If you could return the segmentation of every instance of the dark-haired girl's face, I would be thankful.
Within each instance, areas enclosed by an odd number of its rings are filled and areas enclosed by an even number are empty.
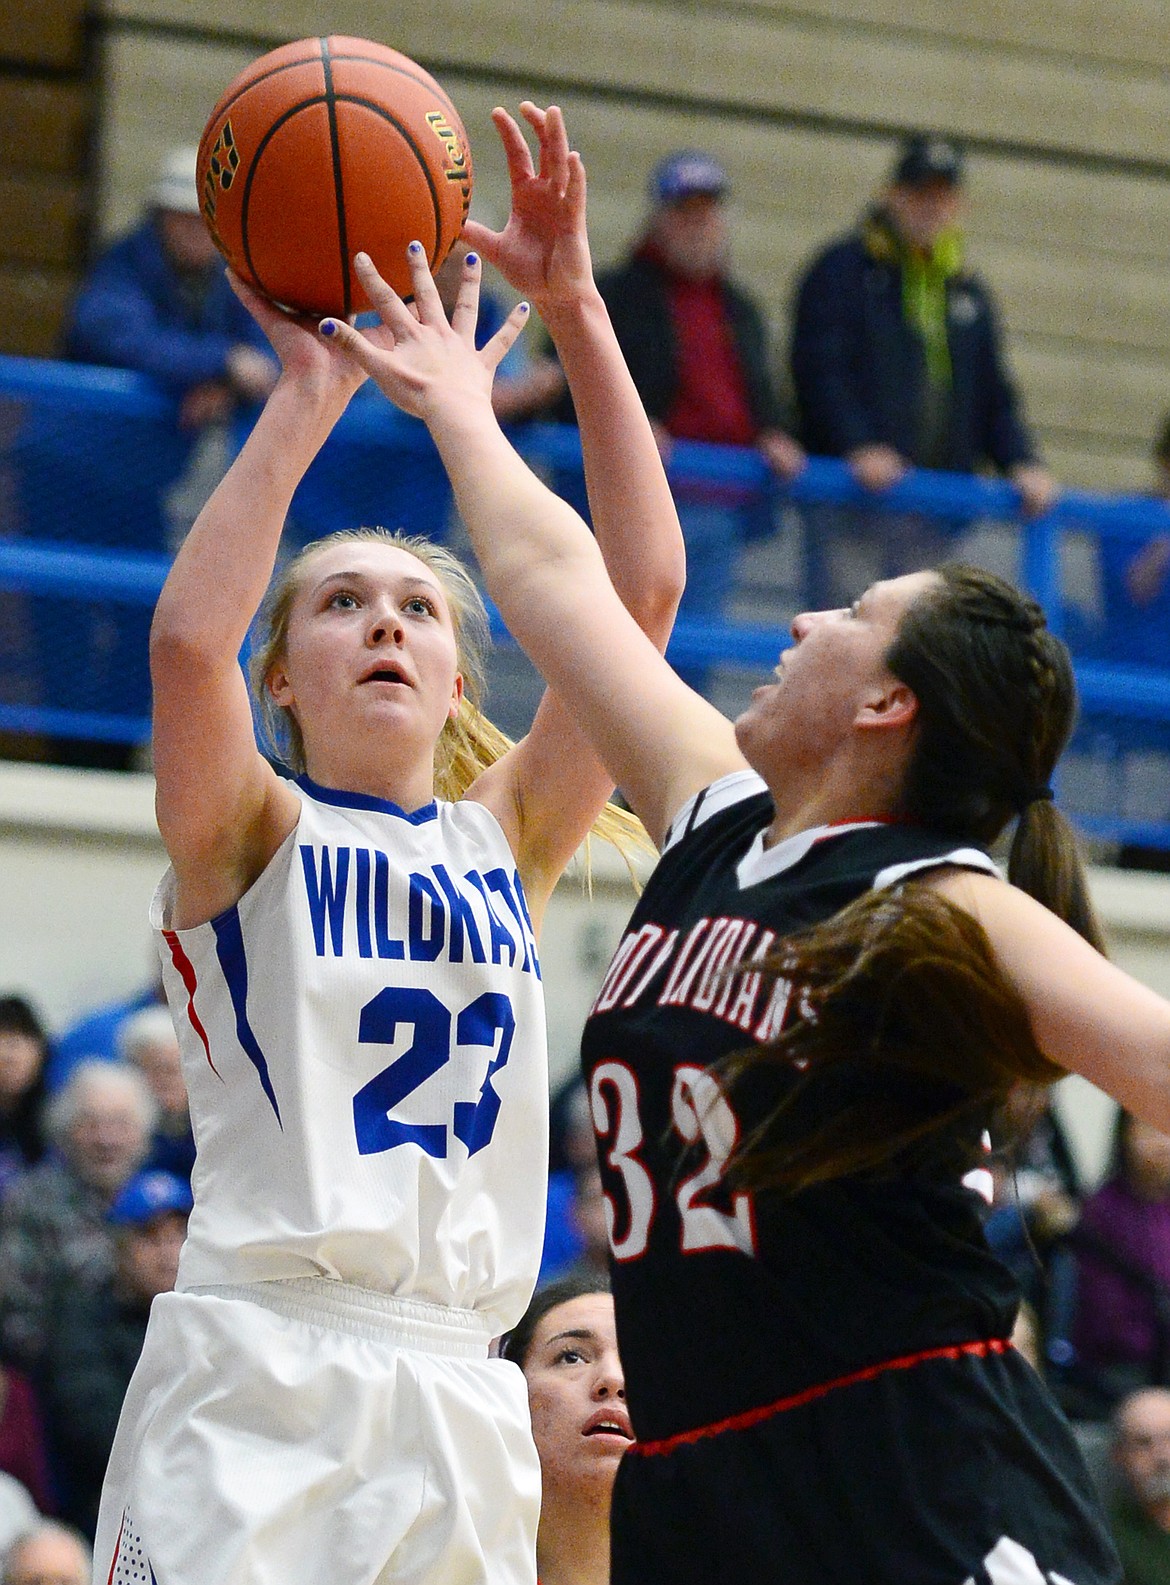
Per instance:
[[[525,1358],[524,1373],[527,1380],[534,1438],[539,1453],[546,1492],[556,1486],[596,1485],[606,1498],[622,1454],[632,1439],[616,1336],[613,1297],[607,1293],[585,1294],[553,1307],[539,1320]]]
[[[9,1030],[0,1032],[0,1111],[11,1109],[37,1080],[44,1060],[43,1048],[38,1040],[26,1033]]]
[[[772,682],[754,691],[749,706],[736,722],[736,740],[749,763],[765,778],[823,764],[854,729],[860,712],[894,682],[885,662],[907,608],[939,583],[937,573],[921,572],[874,584],[850,607],[801,613],[792,621],[793,646],[782,653]]]

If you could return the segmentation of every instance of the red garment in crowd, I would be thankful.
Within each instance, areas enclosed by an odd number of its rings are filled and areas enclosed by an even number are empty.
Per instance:
[[[44,1435],[40,1412],[30,1383],[24,1375],[3,1366],[0,1382],[0,1469],[25,1485],[41,1514],[52,1514],[56,1508],[50,1485]]]
[[[667,296],[676,343],[677,392],[665,424],[672,437],[744,446],[751,446],[758,435],[748,400],[748,392],[727,313],[719,278],[697,281],[668,274]]]

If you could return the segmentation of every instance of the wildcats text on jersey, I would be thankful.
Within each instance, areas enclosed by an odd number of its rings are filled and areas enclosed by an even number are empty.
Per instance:
[[[700,917],[684,935],[648,920],[623,938],[589,1015],[651,1002],[660,1007],[685,1007],[717,1017],[761,1042],[774,1038],[783,1026],[792,987],[785,980],[765,981],[756,965],[767,957],[776,939],[775,932],[738,916]]]
[[[307,908],[317,957],[342,957],[355,951],[358,957],[431,962],[445,955],[448,961],[504,964],[541,977],[534,933],[518,875],[497,867],[480,874],[476,869],[454,877],[442,863],[404,875],[392,867],[388,854],[365,846],[299,845]]]

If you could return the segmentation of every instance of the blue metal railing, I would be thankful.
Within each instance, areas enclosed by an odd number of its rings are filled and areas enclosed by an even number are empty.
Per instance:
[[[1141,544],[1154,535],[1170,533],[1170,509],[1156,501],[1068,491],[1043,519],[1022,520],[1017,491],[1005,481],[914,471],[879,498],[860,489],[842,463],[813,458],[796,482],[781,485],[751,450],[680,442],[674,447],[669,470],[673,484],[704,485],[776,504],[908,514],[959,524],[985,520],[1018,525],[1020,579],[1038,596],[1057,631],[1063,624],[1061,546],[1068,532],[1087,532],[1102,541]],[[144,378],[124,372],[0,356],[0,464],[8,441],[10,471],[19,472],[20,435],[49,415],[48,433],[72,437],[89,426],[99,438],[105,421],[174,430],[176,404]],[[163,549],[87,548],[79,537],[48,539],[6,514],[0,494],[0,595],[88,602],[93,608],[138,610],[137,644],[170,562]],[[433,512],[438,460],[423,427],[375,399],[356,401],[322,455],[327,470],[332,446],[335,471],[323,474],[328,486],[350,471],[349,458],[368,455],[380,476],[407,480],[425,472],[430,479],[428,509]],[[1077,677],[1084,713],[1128,721],[1166,726],[1170,775],[1170,630],[1164,667],[1078,655]],[[0,731],[128,742],[146,741],[149,728],[144,699],[138,709],[74,708],[71,701],[12,698],[0,690]],[[785,625],[696,622],[680,618],[669,653],[676,664],[718,664],[750,670],[768,669],[789,640]],[[560,426],[530,425],[516,433],[517,445],[534,465],[563,478],[581,471],[577,432]],[[1109,807],[1077,812],[1086,828],[1108,838],[1170,848],[1170,789],[1165,816],[1150,821]],[[495,618],[496,637],[508,638]]]

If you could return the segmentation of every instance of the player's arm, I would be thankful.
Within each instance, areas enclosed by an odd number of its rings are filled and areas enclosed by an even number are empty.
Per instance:
[[[686,798],[720,774],[743,766],[730,722],[682,683],[619,599],[597,544],[577,514],[534,476],[504,437],[491,409],[490,372],[519,330],[519,310],[479,355],[472,341],[480,265],[468,261],[453,320],[448,324],[420,253],[412,256],[415,318],[361,254],[357,265],[363,285],[394,338],[393,349],[375,348],[361,335],[331,321],[330,329],[396,404],[424,419],[440,451],[488,586],[508,626],[580,725],[610,773],[657,841]],[[576,765],[550,763],[550,774],[577,775]]]
[[[561,112],[526,103],[520,108],[539,141],[537,165],[519,126],[500,108],[493,116],[506,151],[512,187],[512,212],[503,234],[472,225],[465,234],[518,290],[529,296],[552,337],[576,404],[594,532],[611,580],[624,605],[660,652],[665,648],[686,577],[681,530],[654,436],[594,280],[586,227],[586,182],[582,161],[569,147]],[[482,777],[473,796],[496,803],[511,795],[502,812],[532,902],[550,890],[592,824],[613,785],[574,709],[554,690],[545,695],[528,735],[510,756]]]
[[[256,749],[248,687],[237,660],[251,621],[267,589],[291,495],[360,381],[354,368],[312,332],[240,286],[240,294],[267,331],[282,362],[282,375],[244,446],[184,540],[161,593],[152,622],[150,654],[154,698],[153,747],[159,828],[177,874],[177,924],[200,922],[237,900],[261,871],[295,822],[299,802]]]
[[[1047,908],[1016,888],[987,875],[953,871],[935,883],[943,895],[975,916],[986,932],[999,963],[1026,1004],[1036,1042],[1049,1058],[1111,1094],[1123,1107],[1170,1133],[1170,1004],[1103,956]]]

